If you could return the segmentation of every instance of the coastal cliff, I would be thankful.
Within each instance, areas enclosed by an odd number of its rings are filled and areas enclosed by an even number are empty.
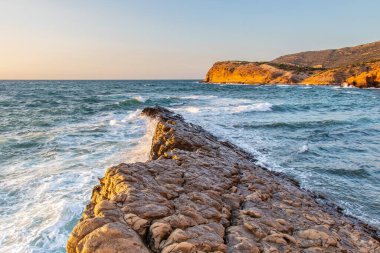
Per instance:
[[[280,57],[270,62],[223,61],[215,63],[208,72],[204,81],[208,83],[230,83],[253,84],[299,84],[322,85],[340,85],[355,86],[361,88],[380,87],[380,42],[377,42],[355,47],[332,50],[328,50],[308,52],[301,53]]]
[[[150,153],[150,159],[144,163],[122,164],[109,168],[98,186],[94,188],[90,204],[86,208],[81,219],[73,230],[67,244],[68,253],[82,252],[251,252],[380,252],[380,244],[376,236],[376,231],[355,219],[344,215],[326,200],[301,189],[297,183],[283,175],[269,171],[255,164],[254,157],[228,142],[222,142],[198,126],[188,123],[180,116],[163,108],[144,108],[143,114],[157,122]]]
[[[283,83],[290,84],[299,83],[311,75],[306,71],[298,71],[294,69],[297,67],[289,66],[282,68],[278,66],[268,63],[233,61],[226,61],[224,62],[218,62],[213,65],[206,75],[205,82],[210,83],[232,83],[255,84],[276,84]]]
[[[299,67],[288,65],[276,65],[272,63],[238,62],[236,61],[228,61],[224,62],[216,62],[208,72],[204,81],[207,83],[230,83],[259,85],[262,84],[298,84],[321,85],[344,85],[359,87],[359,88],[380,87],[380,61],[370,63],[366,63],[343,67],[325,70],[305,67]]]

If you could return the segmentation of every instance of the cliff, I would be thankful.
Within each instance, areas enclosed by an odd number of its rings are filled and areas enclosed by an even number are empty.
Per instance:
[[[331,69],[326,69],[294,66],[281,64],[249,62],[225,61],[225,62],[216,62],[208,72],[204,81],[208,83],[230,83],[253,84],[300,84],[323,85],[340,85],[344,83],[361,88],[374,87],[380,87],[380,61],[359,64]]]
[[[205,82],[216,83],[232,83],[255,84],[265,84],[288,83],[296,83],[300,82],[309,76],[307,72],[295,71],[291,69],[281,69],[278,67],[271,65],[267,63],[247,62],[233,61],[227,61],[225,62],[216,62],[213,66],[208,72],[205,79]]]
[[[231,83],[254,84],[300,84],[323,85],[337,85],[346,84],[362,88],[373,87],[380,87],[380,41],[359,46],[333,50],[328,50],[299,53],[280,57],[270,62],[258,62],[230,61],[218,62],[213,65],[206,75],[205,82],[210,83]]]
[[[250,155],[228,142],[222,142],[198,126],[185,122],[182,117],[162,108],[145,108],[143,114],[158,121],[151,147],[150,160],[144,163],[124,164],[109,168],[98,186],[94,188],[90,204],[86,208],[81,219],[73,230],[67,244],[67,252],[166,252],[341,252],[380,252],[380,244],[373,229],[352,218],[346,216],[327,201],[301,189],[295,182],[283,175],[272,172],[256,165]]]
[[[304,52],[282,56],[272,61],[273,63],[282,64],[290,64],[300,66],[306,66],[310,67],[317,66],[321,66],[325,68],[334,68],[367,62],[376,61],[380,60],[380,41],[376,42],[370,43],[353,47],[347,47],[339,49],[331,49],[327,50],[315,51]]]
[[[340,84],[344,83],[361,88],[368,88],[372,87],[379,88],[380,86],[380,61],[369,63],[359,64],[343,67],[331,69],[324,71],[317,72],[305,79],[300,82],[302,84]]]

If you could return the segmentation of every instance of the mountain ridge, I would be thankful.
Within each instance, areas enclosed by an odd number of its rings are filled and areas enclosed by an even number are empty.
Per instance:
[[[332,68],[341,67],[354,64],[360,63],[364,63],[377,60],[380,60],[380,40],[375,42],[369,43],[351,47],[345,47],[337,49],[330,49],[314,51],[308,51],[291,54],[284,55],[270,61],[274,63],[285,64],[310,67],[320,66],[326,68]]]

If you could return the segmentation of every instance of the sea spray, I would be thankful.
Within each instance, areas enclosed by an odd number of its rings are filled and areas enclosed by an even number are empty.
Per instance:
[[[149,157],[149,152],[154,131],[157,122],[141,116],[141,110],[128,111],[125,115],[105,115],[100,117],[90,118],[87,121],[71,125],[67,124],[44,132],[31,132],[21,135],[23,140],[28,140],[46,145],[42,154],[37,154],[33,160],[27,155],[31,145],[25,145],[26,158],[6,167],[9,174],[0,176],[2,187],[0,193],[3,201],[0,207],[0,252],[64,252],[67,238],[74,225],[80,217],[84,207],[90,198],[92,187],[98,183],[98,178],[103,176],[105,168],[121,163],[145,162]],[[46,136],[47,138],[34,138],[37,137]],[[63,149],[62,153],[56,152]],[[7,180],[2,180],[5,176]]]
[[[144,117],[146,121],[146,133],[143,137],[138,140],[137,144],[132,150],[128,151],[128,155],[126,155],[125,163],[143,162],[149,159],[149,156],[153,138],[157,124],[157,120]]]

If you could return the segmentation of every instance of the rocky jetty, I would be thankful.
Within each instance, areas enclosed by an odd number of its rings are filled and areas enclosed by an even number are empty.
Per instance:
[[[376,236],[376,231],[353,218],[347,217],[327,201],[301,189],[296,182],[281,174],[275,173],[256,165],[253,157],[230,143],[220,141],[200,127],[187,122],[180,116],[163,108],[145,108],[143,114],[155,120],[157,124],[151,147],[150,159],[144,163],[122,164],[109,168],[98,186],[94,188],[90,204],[86,208],[81,219],[73,230],[67,244],[67,252],[147,252],[309,252],[363,252],[380,253],[380,244]]]
[[[342,84],[365,88],[373,87],[380,88],[380,42],[376,42],[359,46],[333,50],[329,50],[306,52],[284,56],[278,58],[269,62],[224,61],[215,63],[208,72],[205,79],[206,83],[231,83],[254,84],[299,84],[322,85],[340,85]]]

